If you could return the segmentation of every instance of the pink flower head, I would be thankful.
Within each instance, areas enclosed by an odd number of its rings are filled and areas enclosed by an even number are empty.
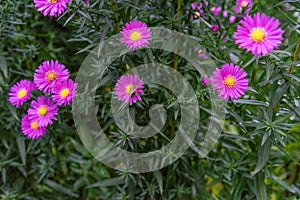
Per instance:
[[[202,83],[204,86],[208,86],[210,83],[210,78],[204,78],[202,79]]]
[[[223,17],[227,17],[228,16],[228,12],[229,11],[225,10],[223,12]]]
[[[119,100],[123,101],[132,105],[132,103],[135,103],[142,100],[140,94],[144,94],[143,90],[144,86],[143,85],[143,80],[139,80],[137,75],[124,75],[126,76],[122,76],[117,82],[116,87],[116,93],[118,97]]]
[[[65,106],[70,103],[73,102],[74,98],[77,94],[76,93],[77,83],[75,83],[70,79],[66,80],[65,80],[57,84],[58,85],[54,88],[52,97],[55,102],[60,106],[63,105]]]
[[[235,16],[231,16],[229,19],[230,24],[234,23],[236,18]]]
[[[21,106],[30,99],[31,93],[33,89],[34,91],[34,87],[33,83],[27,80],[20,80],[22,81],[18,82],[12,86],[10,91],[9,94],[8,93],[10,103],[18,108]]]
[[[212,13],[216,16],[218,16],[222,9],[221,7],[217,7],[216,9],[216,7],[212,7],[211,9]]]
[[[50,124],[52,124],[52,120],[57,120],[56,115],[58,115],[58,107],[49,97],[45,97],[41,96],[39,97],[38,97],[37,101],[32,101],[31,104],[31,108],[29,108],[28,112],[29,118],[31,121],[35,121],[37,122],[39,127],[45,127]]]
[[[70,74],[63,64],[61,64],[57,61],[50,60],[52,61],[44,61],[35,72],[34,77],[34,81],[39,90],[43,91],[44,92],[51,93],[54,87],[55,86],[62,81],[65,80],[69,79]]]
[[[249,14],[253,5],[253,1],[251,0],[238,0],[236,1],[237,7],[236,6],[235,11],[237,14],[241,14],[242,10],[242,9],[247,8],[246,12],[245,13],[246,15],[250,15]]]
[[[218,33],[219,29],[219,26],[216,24],[215,23],[212,27],[212,32],[214,33]]]
[[[55,16],[57,17],[64,13],[65,11],[68,7],[67,4],[71,1],[69,0],[34,0],[35,6],[39,12],[43,14],[45,16],[51,16],[49,17]]]
[[[218,90],[219,94],[219,97],[224,99],[228,102],[229,98],[232,100],[236,100],[244,95],[245,93],[248,89],[248,84],[247,73],[241,68],[237,65],[231,64],[224,64],[221,69],[216,69],[216,70],[213,74],[212,80],[213,86],[214,89]]]
[[[248,7],[248,8],[253,6],[253,1],[251,0],[237,0],[236,3],[238,7],[244,8]]]
[[[44,136],[47,132],[47,127],[41,127],[39,126],[37,121],[32,121],[29,119],[29,115],[28,114],[24,116],[22,120],[22,130],[23,134],[27,136],[27,137],[31,139],[35,139],[37,140]]]
[[[238,26],[234,36],[236,41],[234,43],[239,44],[239,48],[247,49],[246,53],[247,52],[251,51],[253,55],[257,55],[259,57],[262,55],[266,56],[270,52],[277,48],[281,43],[283,39],[282,35],[284,32],[280,27],[279,29],[280,24],[279,20],[272,17],[270,17],[263,13],[262,15],[257,13],[253,15],[255,17],[247,16],[241,21],[242,26]]]
[[[191,4],[192,9],[195,10],[196,10],[198,6],[197,7],[197,2],[196,4],[195,2]]]
[[[127,47],[128,48],[132,50],[141,49],[139,48],[145,47],[149,45],[149,41],[152,39],[152,35],[150,30],[146,24],[145,23],[135,20],[131,22],[126,24],[121,31],[122,36],[122,41]]]

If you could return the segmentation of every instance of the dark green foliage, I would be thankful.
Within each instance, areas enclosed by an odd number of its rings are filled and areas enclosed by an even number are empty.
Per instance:
[[[0,110],[0,132],[1,136],[0,149],[0,199],[175,199],[222,199],[227,200],[250,199],[300,199],[300,102],[299,19],[292,14],[299,11],[299,1],[260,0],[255,3],[251,13],[263,12],[280,20],[285,39],[279,50],[259,59],[238,49],[234,43],[233,34],[239,21],[229,25],[227,18],[213,16],[207,8],[207,17],[190,22],[190,17],[185,14],[193,1],[171,0],[90,0],[90,4],[86,5],[84,0],[72,0],[66,13],[58,18],[48,18],[37,12],[32,0],[2,0],[0,4]],[[141,174],[134,174],[113,170],[100,163],[86,150],[78,136],[74,125],[70,106],[60,110],[60,116],[43,139],[36,141],[29,140],[21,133],[20,122],[30,103],[17,110],[9,104],[7,96],[11,86],[16,82],[25,79],[31,80],[35,69],[46,59],[56,59],[67,66],[74,79],[79,68],[88,53],[102,41],[118,33],[125,24],[133,19],[137,19],[146,23],[151,27],[161,26],[197,37],[200,43],[207,51],[218,66],[231,62],[237,63],[247,71],[251,87],[244,98],[235,102],[229,102],[225,108],[227,113],[223,131],[216,147],[203,159],[191,148],[177,161],[158,171]],[[112,64],[99,85],[96,98],[99,122],[112,142],[118,146],[131,151],[148,152],[160,148],[171,140],[180,120],[179,107],[171,91],[154,85],[146,86],[144,101],[131,109],[133,113],[137,113],[137,124],[146,126],[150,120],[147,112],[151,106],[159,103],[168,108],[168,118],[162,135],[158,134],[148,139],[135,140],[126,133],[120,131],[114,122],[110,112],[111,95],[117,79],[131,68],[145,63],[158,62],[177,69],[189,82],[196,92],[201,112],[199,134],[194,142],[199,148],[204,137],[200,133],[205,132],[208,123],[210,103],[207,88],[201,85],[202,76],[185,60],[173,54],[159,50],[143,49],[121,57]],[[210,1],[210,6],[221,6],[232,15],[235,1]],[[207,24],[219,24],[221,31],[217,34],[213,34]],[[285,11],[285,4],[293,6],[289,11]],[[224,42],[226,36],[230,37],[228,43]],[[222,37],[223,30],[227,33]],[[220,49],[225,45],[227,49]]]

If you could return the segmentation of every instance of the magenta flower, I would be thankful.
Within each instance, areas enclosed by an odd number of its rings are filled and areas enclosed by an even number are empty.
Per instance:
[[[253,15],[255,17],[247,16],[241,21],[242,26],[238,26],[234,36],[236,41],[234,43],[239,44],[239,48],[247,49],[246,53],[247,52],[251,51],[253,55],[260,57],[261,54],[265,56],[274,49],[278,48],[281,43],[283,39],[282,35],[284,32],[280,27],[279,29],[280,24],[279,20],[268,16],[264,13],[261,15],[258,13]]]
[[[235,16],[231,16],[229,19],[229,23],[231,24],[235,22],[236,17]]]
[[[70,103],[73,102],[74,98],[77,94],[76,93],[77,83],[75,83],[70,79],[66,80],[65,80],[60,83],[54,88],[52,97],[55,102],[60,106],[63,105],[65,106]]]
[[[216,69],[216,70],[213,74],[212,80],[213,86],[214,89],[218,90],[219,94],[219,97],[224,99],[228,102],[229,98],[232,100],[236,100],[244,95],[245,93],[248,89],[248,84],[247,73],[241,68],[237,65],[231,64],[224,64],[221,69]]]
[[[129,23],[126,23],[126,24],[121,31],[122,36],[123,36],[121,40],[126,46],[128,48],[132,50],[140,49],[149,45],[149,41],[152,39],[152,35],[150,30],[146,24],[142,22],[136,20]]]
[[[216,24],[215,23],[212,27],[212,32],[214,33],[218,33],[219,29],[219,26]]]
[[[31,81],[25,80],[20,80],[22,81],[18,82],[12,86],[10,91],[9,94],[8,93],[10,103],[18,108],[21,106],[30,99],[31,93],[33,89],[34,91],[34,85]]]
[[[216,16],[218,16],[221,11],[222,11],[222,7],[219,7],[215,8],[217,7],[212,7],[211,9],[212,13]]]
[[[144,86],[143,85],[143,80],[139,80],[137,75],[124,75],[126,76],[122,76],[117,82],[116,87],[116,93],[118,97],[119,100],[123,101],[132,105],[132,103],[135,103],[142,100],[140,94],[144,94],[143,90]]]
[[[62,81],[65,80],[69,79],[69,72],[65,67],[62,63],[61,65],[58,61],[54,61],[52,60],[50,61],[44,61],[35,72],[34,77],[34,81],[39,90],[46,92],[51,93],[54,87],[55,86]]]
[[[52,120],[57,120],[56,115],[58,115],[58,106],[48,97],[44,97],[42,96],[38,97],[37,101],[32,101],[31,103],[31,107],[28,111],[29,118],[31,121],[35,121],[37,122],[39,127],[45,127],[50,124],[52,124]]]
[[[229,11],[225,10],[223,12],[223,17],[227,17],[228,16],[228,12]]]
[[[210,78],[204,78],[202,79],[202,83],[204,86],[208,86],[210,83]]]
[[[28,114],[24,116],[22,120],[22,130],[23,134],[27,136],[27,137],[31,139],[35,139],[37,140],[44,136],[47,132],[47,127],[41,127],[39,126],[37,121],[32,121],[29,119],[29,115]]]
[[[35,6],[39,12],[43,14],[45,16],[51,16],[49,17],[55,16],[57,17],[64,13],[65,11],[68,7],[67,4],[71,1],[69,0],[34,0]]]

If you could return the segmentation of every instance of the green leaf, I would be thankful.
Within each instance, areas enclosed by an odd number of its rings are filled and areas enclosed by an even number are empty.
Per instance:
[[[116,177],[116,178],[107,179],[99,182],[97,182],[86,187],[87,188],[99,187],[112,186],[116,186],[122,184],[124,184],[124,178],[120,177]]]
[[[268,199],[267,196],[266,186],[264,180],[265,178],[264,173],[261,172],[259,173],[255,176],[254,185],[255,192],[256,196],[256,200],[266,200]]]
[[[266,102],[255,100],[248,100],[244,99],[240,99],[236,101],[235,102],[235,103],[244,104],[253,105],[264,106],[268,107],[270,105]]]
[[[20,135],[17,135],[17,147],[18,145],[20,155],[22,160],[22,164],[25,165],[26,165],[26,149],[25,144],[24,137]]]
[[[296,194],[296,192],[294,188],[289,185],[284,181],[277,177],[273,175],[271,175],[271,179],[272,179],[280,185],[286,189],[290,192],[294,194]]]
[[[0,68],[3,73],[4,77],[7,78],[8,76],[7,66],[7,62],[5,58],[6,57],[1,56],[0,59]]]
[[[162,196],[163,193],[163,180],[162,175],[160,171],[154,171],[153,174],[154,172],[154,176],[159,186],[160,192]]]
[[[54,182],[50,180],[45,180],[44,183],[53,189],[58,192],[60,192],[67,195],[77,198],[80,198],[78,197],[80,196],[71,190],[65,187],[64,186]]]
[[[267,162],[269,158],[269,155],[271,147],[271,142],[269,136],[264,143],[263,145],[259,145],[258,150],[258,162],[254,170],[251,174],[254,175],[261,171],[263,169]]]

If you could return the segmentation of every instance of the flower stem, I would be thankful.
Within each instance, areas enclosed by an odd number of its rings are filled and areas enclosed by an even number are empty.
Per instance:
[[[178,70],[178,61],[179,59],[177,54],[178,52],[178,47],[179,43],[177,41],[176,44],[174,51],[174,59],[173,68],[176,70]],[[177,11],[177,16],[178,20],[177,23],[180,24],[182,23],[180,18],[182,17],[182,2],[183,4],[182,0],[178,0]]]
[[[296,62],[297,61],[300,48],[300,38],[299,36],[295,51],[293,57],[293,61]],[[295,66],[291,66],[288,71],[289,74],[292,74],[293,72],[293,70]]]
[[[119,33],[120,32],[120,28],[118,16],[117,11],[117,4],[115,4],[115,0],[111,0],[112,8],[112,10],[114,14],[114,20],[116,27],[116,33]]]

